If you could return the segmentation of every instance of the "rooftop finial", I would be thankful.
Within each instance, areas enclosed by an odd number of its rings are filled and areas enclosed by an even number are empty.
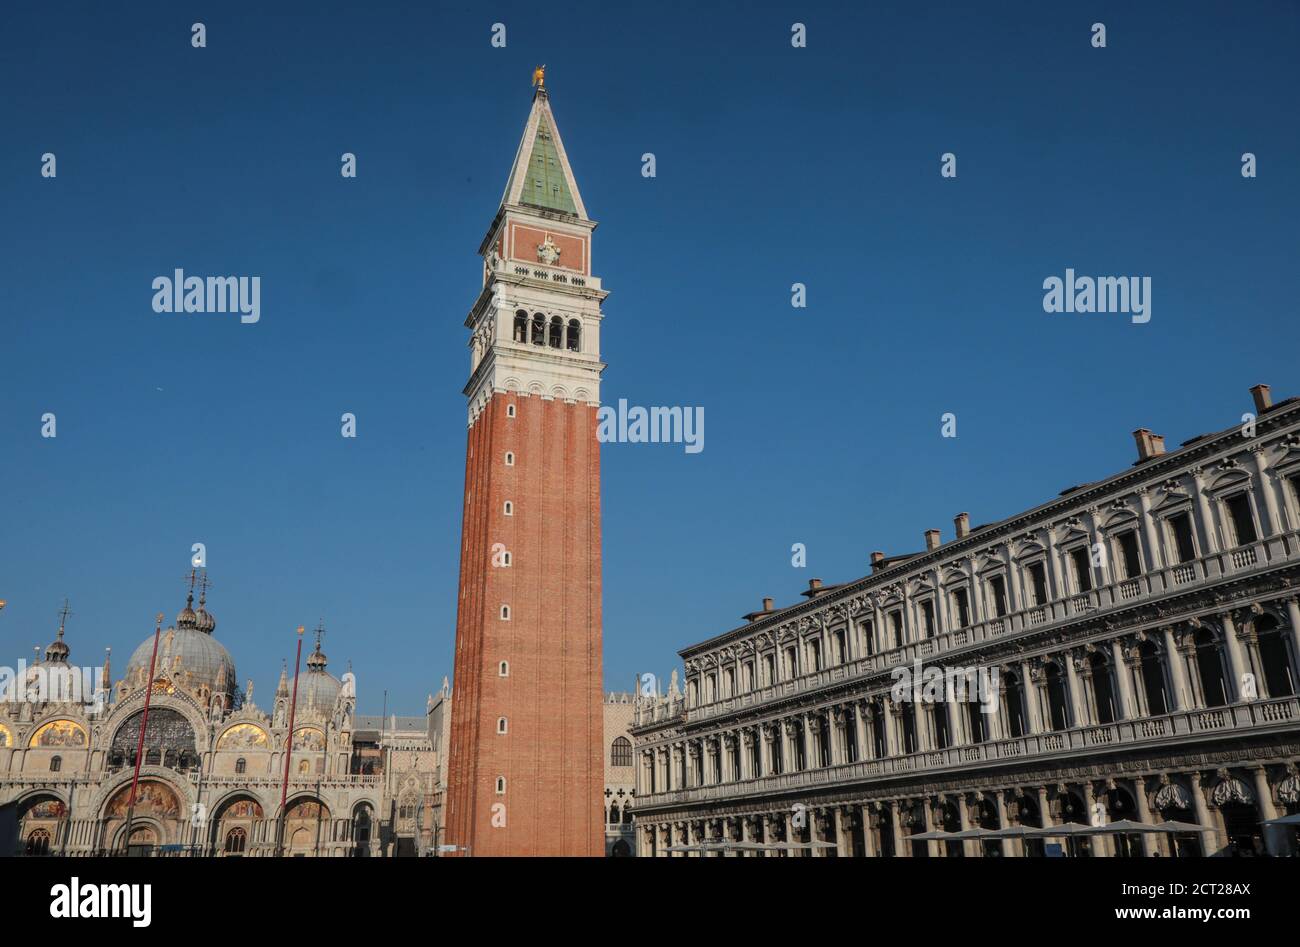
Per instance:
[[[534,70],[532,85],[540,91],[544,91],[545,87],[544,83],[546,64],[538,65]]]
[[[70,601],[65,597],[64,603],[59,615],[59,626],[57,634],[57,638],[61,640],[64,636],[64,630],[67,618],[73,614],[70,609]]]

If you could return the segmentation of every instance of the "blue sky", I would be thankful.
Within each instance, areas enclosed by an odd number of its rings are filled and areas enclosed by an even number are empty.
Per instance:
[[[597,233],[593,261],[606,286],[604,401],[705,407],[707,446],[608,444],[603,452],[605,686],[627,690],[637,671],[668,673],[678,648],[729,629],[766,594],[789,605],[813,576],[835,583],[865,574],[870,551],[909,552],[963,509],[978,523],[998,519],[1128,466],[1139,425],[1178,441],[1237,422],[1257,381],[1297,395],[1295,287],[1300,156],[1293,90],[1300,86],[1300,9],[1293,3],[1141,5],[1110,3],[653,4],[171,3],[12,5],[0,36],[0,446],[0,663],[12,663],[50,640],[63,596],[71,597],[73,660],[96,664],[109,644],[119,671],[157,613],[179,610],[192,542],[207,545],[218,636],[265,695],[300,625],[325,620],[332,671],[354,664],[364,711],[417,712],[451,669],[465,444],[466,312],[479,288],[478,244],[495,211],[530,104],[530,69],[545,61],[557,120]],[[153,313],[151,281],[179,266],[192,274],[261,275],[262,321]],[[1082,274],[1151,276],[1153,319],[1043,312],[1043,280],[1070,267]],[[790,23],[807,23],[808,48],[790,48]],[[339,177],[342,152],[358,155],[358,179]],[[359,438],[338,436],[343,411],[357,414]],[[957,179],[939,177],[941,153],[957,154]],[[942,413],[958,415],[958,438],[939,437]],[[1259,177],[1241,178],[1242,152],[1257,154]],[[58,438],[40,438],[40,416],[56,413]],[[42,153],[57,154],[57,179],[39,176]],[[194,21],[208,26],[207,49],[189,46]],[[807,309],[789,305],[794,281],[808,285]],[[1094,21],[1107,24],[1107,49],[1089,45]],[[640,176],[642,153],[657,155],[657,178]],[[807,569],[790,566],[794,542],[807,545]],[[507,24],[506,49],[488,43],[496,21]]]

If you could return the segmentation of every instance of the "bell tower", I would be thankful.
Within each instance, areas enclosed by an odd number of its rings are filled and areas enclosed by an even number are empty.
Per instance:
[[[482,288],[464,323],[470,332],[468,436],[446,817],[447,841],[471,855],[604,856],[600,483],[597,409],[599,405],[601,304],[606,295],[591,267],[592,220],[588,216],[557,127],[539,67],[532,106],[499,208],[478,251],[483,259]]]

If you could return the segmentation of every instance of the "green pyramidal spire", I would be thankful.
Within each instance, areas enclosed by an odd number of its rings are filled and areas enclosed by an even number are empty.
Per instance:
[[[561,141],[549,103],[547,91],[543,86],[535,93],[529,118],[507,184],[502,202],[546,209],[586,220],[587,216]]]

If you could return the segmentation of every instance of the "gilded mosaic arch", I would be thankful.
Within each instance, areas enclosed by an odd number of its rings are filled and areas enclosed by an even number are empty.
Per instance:
[[[300,797],[299,799],[290,801],[287,808],[286,821],[316,819],[326,820],[330,819],[330,810],[317,800],[309,797]]]
[[[255,724],[247,723],[242,723],[231,727],[224,731],[218,740],[217,749],[269,749],[269,738],[265,730]]]
[[[294,731],[292,750],[321,751],[326,749],[325,733],[316,727],[302,727]]]
[[[152,816],[159,819],[174,819],[180,817],[180,801],[175,792],[164,783],[157,781],[141,781],[138,787],[134,813],[138,816]],[[131,787],[129,783],[114,794],[105,811],[105,817],[110,819],[126,817],[131,795]]]
[[[259,803],[246,797],[240,797],[225,807],[222,811],[221,818],[225,820],[254,819],[261,819],[265,816],[262,807]]]
[[[69,720],[56,720],[41,726],[32,736],[29,743],[30,748],[50,748],[83,747],[87,746],[88,738],[86,731],[81,725]]]
[[[0,723],[0,748],[7,748],[13,746],[13,739],[10,730],[4,725]]]

